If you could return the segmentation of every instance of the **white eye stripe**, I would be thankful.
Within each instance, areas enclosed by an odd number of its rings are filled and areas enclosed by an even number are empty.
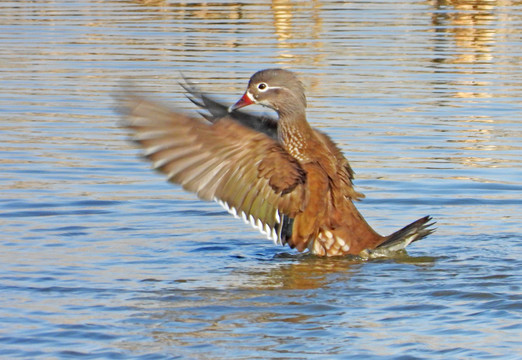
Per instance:
[[[266,83],[262,82],[256,85],[257,90],[260,92],[265,92],[269,90],[275,89],[279,89],[282,87],[276,86],[270,86]]]

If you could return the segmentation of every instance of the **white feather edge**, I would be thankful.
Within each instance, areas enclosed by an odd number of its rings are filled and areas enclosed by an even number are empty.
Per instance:
[[[217,198],[214,198],[214,202],[215,201],[236,218],[241,218],[246,224],[250,224],[251,226],[259,231],[267,237],[267,239],[271,240],[277,245],[282,245],[281,239],[275,228],[270,227],[268,224],[265,224],[259,219],[254,218],[252,215],[247,215],[244,211],[239,212],[232,206],[231,206],[226,202]],[[274,216],[277,223],[280,223],[281,217],[277,209]]]

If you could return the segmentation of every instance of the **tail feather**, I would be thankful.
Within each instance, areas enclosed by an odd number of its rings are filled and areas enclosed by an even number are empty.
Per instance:
[[[432,227],[436,222],[429,222],[433,219],[429,216],[421,218],[388,236],[376,249],[380,249],[390,251],[395,251],[403,249],[411,243],[419,240],[427,236],[436,230]]]

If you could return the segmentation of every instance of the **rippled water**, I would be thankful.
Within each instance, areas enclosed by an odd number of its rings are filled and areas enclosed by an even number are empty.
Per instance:
[[[5,358],[239,359],[358,358],[521,359],[521,337],[522,107],[522,4],[518,1],[303,1],[180,3],[173,1],[55,1],[0,2],[0,231],[0,357]],[[356,187],[368,197],[358,206],[371,224],[385,234],[429,213],[437,219],[438,231],[396,258],[369,262],[315,258],[275,246],[212,203],[201,202],[150,171],[118,125],[112,96],[125,80],[131,80],[151,95],[193,110],[177,84],[181,72],[230,103],[238,99],[253,71],[276,65],[298,71],[308,90],[310,123],[327,132],[340,144],[357,173]]]

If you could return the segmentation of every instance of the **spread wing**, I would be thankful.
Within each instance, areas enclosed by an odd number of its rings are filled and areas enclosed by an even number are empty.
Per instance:
[[[232,118],[244,126],[265,134],[274,139],[277,139],[277,120],[269,116],[261,116],[249,114],[240,110],[236,110],[230,113],[228,111],[228,106],[222,103],[208,95],[202,92],[192,83],[188,79],[184,78],[185,83],[179,83],[188,93],[187,98],[202,109],[207,111],[209,113],[200,112],[201,115],[212,123],[216,122],[222,118]]]
[[[239,110],[228,113],[228,107],[224,104],[205,93],[199,90],[197,86],[184,77],[185,83],[179,83],[188,92],[187,98],[206,112],[200,112],[201,115],[210,122],[214,123],[225,117],[226,118],[230,117],[243,125],[256,131],[264,133],[277,141],[277,120],[268,116],[259,116],[246,113]],[[320,138],[326,145],[332,154],[336,157],[338,174],[345,185],[343,188],[345,192],[345,196],[351,199],[359,200],[365,197],[362,193],[355,191],[353,184],[354,173],[348,161],[344,156],[342,152],[327,134],[315,129]]]
[[[166,174],[169,181],[182,185],[184,189],[196,193],[201,199],[217,201],[233,214],[244,219],[276,242],[285,244],[291,233],[292,218],[301,211],[306,201],[305,190],[306,174],[297,161],[292,157],[275,141],[264,134],[245,127],[228,117],[224,117],[213,124],[203,119],[191,117],[132,93],[126,93],[121,96],[120,111],[125,114],[124,125],[133,131],[133,139],[143,147],[145,157],[152,161],[154,169]]]

